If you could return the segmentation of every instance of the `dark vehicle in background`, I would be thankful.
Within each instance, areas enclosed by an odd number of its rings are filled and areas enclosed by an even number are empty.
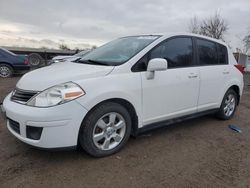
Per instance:
[[[17,55],[3,48],[0,48],[0,77],[4,78],[9,77],[10,77],[14,74],[19,73],[23,73],[30,70],[30,66],[28,61],[28,57],[25,55]]]
[[[76,61],[80,59],[90,52],[92,50],[86,50],[82,51],[74,55],[70,56],[56,56],[50,60],[48,64],[59,63],[57,62],[72,61]]]
[[[71,56],[75,54],[76,52],[76,50],[58,49],[37,48],[18,47],[16,47],[4,46],[4,48],[16,54],[25,55],[27,55],[30,66],[36,68],[42,67],[48,65],[50,60],[54,57],[59,55],[63,55],[65,56],[67,55]]]

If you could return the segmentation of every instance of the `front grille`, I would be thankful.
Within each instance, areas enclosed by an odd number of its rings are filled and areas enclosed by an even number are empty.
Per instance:
[[[13,91],[12,97],[11,95],[11,100],[23,103],[25,103],[32,97],[36,94],[38,93],[34,91],[29,91],[21,90],[17,88]]]
[[[13,120],[8,118],[9,124],[9,125],[13,131],[14,131],[19,134],[20,134],[20,127],[19,123]]]

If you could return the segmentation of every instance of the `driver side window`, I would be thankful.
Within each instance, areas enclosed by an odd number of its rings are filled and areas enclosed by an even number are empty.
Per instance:
[[[148,62],[150,59],[157,58],[163,58],[167,60],[168,62],[168,68],[169,68],[189,67],[194,65],[194,60],[192,39],[189,37],[179,37],[177,38],[169,39],[166,41],[155,47],[140,59],[132,68],[132,72],[139,72],[146,71]]]
[[[192,39],[187,37],[179,37],[177,38],[171,39],[164,42],[157,47],[152,50],[149,55],[149,59],[158,58],[163,58],[167,60],[168,62],[168,67],[171,68],[185,67],[192,66],[193,64],[193,52]]]

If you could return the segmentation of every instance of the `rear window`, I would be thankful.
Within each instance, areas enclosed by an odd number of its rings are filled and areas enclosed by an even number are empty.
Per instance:
[[[227,64],[227,48],[223,45],[210,41],[207,40],[197,39],[198,57],[200,66],[201,65],[214,65]]]

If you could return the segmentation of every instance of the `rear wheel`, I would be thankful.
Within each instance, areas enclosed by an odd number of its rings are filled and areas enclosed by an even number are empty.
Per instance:
[[[4,78],[11,77],[13,73],[13,68],[10,66],[6,64],[0,64],[0,77]]]
[[[28,56],[29,64],[34,67],[36,67],[42,65],[43,61],[43,59],[39,54],[33,53]]]
[[[109,102],[101,105],[94,109],[86,118],[82,124],[81,129],[79,133],[79,141],[83,149],[89,154],[95,157],[102,157],[110,155],[115,153],[119,151],[125,144],[128,140],[131,132],[131,119],[129,114],[125,108],[119,104],[111,102]]]
[[[229,89],[226,93],[224,97],[220,108],[217,114],[217,117],[221,119],[226,120],[231,119],[234,114],[235,113],[238,101],[237,95],[235,91],[233,89]]]

